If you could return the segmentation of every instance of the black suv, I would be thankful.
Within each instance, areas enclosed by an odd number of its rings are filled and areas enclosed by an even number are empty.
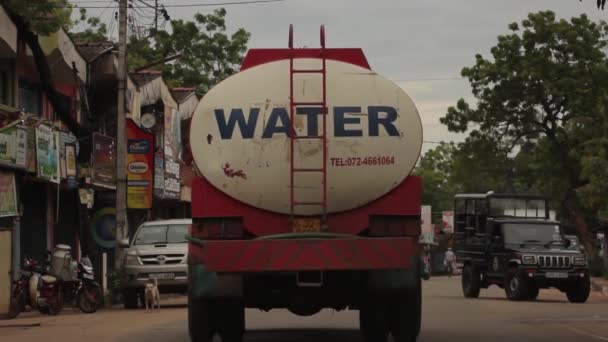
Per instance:
[[[587,263],[584,254],[570,248],[570,241],[564,237],[560,223],[550,219],[546,200],[539,196],[495,194],[490,192],[486,194],[460,194],[455,196],[455,251],[459,262],[463,265],[462,278],[462,285],[464,296],[470,298],[478,298],[481,288],[487,288],[491,285],[497,285],[505,290],[507,298],[511,300],[535,300],[539,293],[539,289],[553,287],[565,292],[570,302],[581,303],[586,301],[590,293],[590,281]]]

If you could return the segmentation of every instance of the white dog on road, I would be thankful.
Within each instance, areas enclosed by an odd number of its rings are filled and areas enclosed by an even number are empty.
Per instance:
[[[146,311],[153,310],[156,303],[156,305],[158,310],[160,310],[160,295],[158,287],[158,280],[154,277],[154,283],[147,283],[145,289],[145,303]]]

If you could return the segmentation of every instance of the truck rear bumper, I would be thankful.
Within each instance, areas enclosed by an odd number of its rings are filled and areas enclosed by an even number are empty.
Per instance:
[[[418,237],[380,238],[354,238],[312,239],[301,238],[293,239],[267,240],[208,240],[198,243],[190,241],[188,263],[192,265],[204,265],[205,270],[220,273],[234,273],[292,271],[305,271],[309,270],[322,271],[354,270],[408,269],[414,266],[418,259]]]

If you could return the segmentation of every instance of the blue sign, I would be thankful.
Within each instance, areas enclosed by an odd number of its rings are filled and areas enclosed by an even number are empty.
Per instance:
[[[394,122],[399,115],[395,108],[387,106],[368,106],[366,115],[361,115],[364,108],[353,106],[342,106],[333,108],[334,137],[363,137],[364,133],[361,128],[361,120],[368,120],[368,130],[365,134],[370,137],[379,136],[381,128],[390,136],[400,136]],[[233,108],[227,117],[223,108],[214,110],[221,138],[225,140],[232,138],[237,124],[243,139],[253,139],[258,122],[260,108],[251,108],[246,119],[242,108]],[[281,134],[290,135],[290,117],[286,108],[278,107],[272,110],[263,128],[262,139],[270,139],[275,134]],[[323,109],[319,107],[300,107],[296,109],[296,115],[307,116],[307,136],[318,136],[319,116],[323,115]],[[348,114],[360,114],[354,116]]]

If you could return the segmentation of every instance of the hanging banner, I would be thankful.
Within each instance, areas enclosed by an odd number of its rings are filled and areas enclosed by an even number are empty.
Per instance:
[[[79,145],[76,136],[69,132],[60,131],[58,132],[59,136],[60,156],[60,174],[62,179],[68,178],[67,171],[67,154],[66,156],[67,151],[66,146],[70,145],[74,148],[73,150],[76,156],[78,155]]]
[[[434,243],[434,231],[432,221],[432,210],[431,206],[425,206],[427,205],[421,207],[421,243],[430,244]]]
[[[54,183],[60,183],[59,156],[59,152],[58,148],[59,144],[58,134],[50,127],[45,125],[41,125],[36,128],[36,150],[38,170],[38,177]]]
[[[164,160],[162,152],[155,153],[154,164],[154,196],[159,197],[157,198],[162,198],[164,194],[165,181],[164,180]]]
[[[167,157],[165,159],[164,188],[164,198],[169,199],[174,199],[179,200],[181,195],[180,174],[180,165],[175,158]]]
[[[453,233],[454,231],[454,212],[452,211],[443,211],[442,214],[443,230],[446,232]]]
[[[14,216],[18,216],[17,193],[16,194],[15,176],[13,172],[8,172],[0,171],[0,217]]]
[[[154,156],[154,135],[143,130],[137,126],[133,120],[127,119],[127,137],[128,141],[127,148],[128,152],[127,163],[127,175],[128,179],[127,202],[128,208],[137,209],[150,209],[153,203],[155,171]]]
[[[166,157],[172,157],[176,158],[180,157],[181,139],[181,127],[177,110],[168,106],[165,106],[164,125],[164,153]]]
[[[78,188],[77,174],[78,174],[77,168],[76,155],[76,148],[75,144],[65,144],[64,150],[65,160],[65,172],[67,183],[68,188],[74,189]]]
[[[0,131],[0,164],[12,167],[25,169],[27,158],[27,145],[28,133],[26,128],[18,126],[17,127],[13,127]]]
[[[26,127],[27,134],[26,149],[26,159],[25,168],[28,172],[33,173],[37,173],[37,165],[36,142],[36,129],[33,127]]]
[[[93,133],[93,140],[92,163],[91,173],[92,183],[96,185],[112,188],[115,188],[116,184],[115,177],[116,170],[115,157],[115,142],[114,138],[97,133]]]

